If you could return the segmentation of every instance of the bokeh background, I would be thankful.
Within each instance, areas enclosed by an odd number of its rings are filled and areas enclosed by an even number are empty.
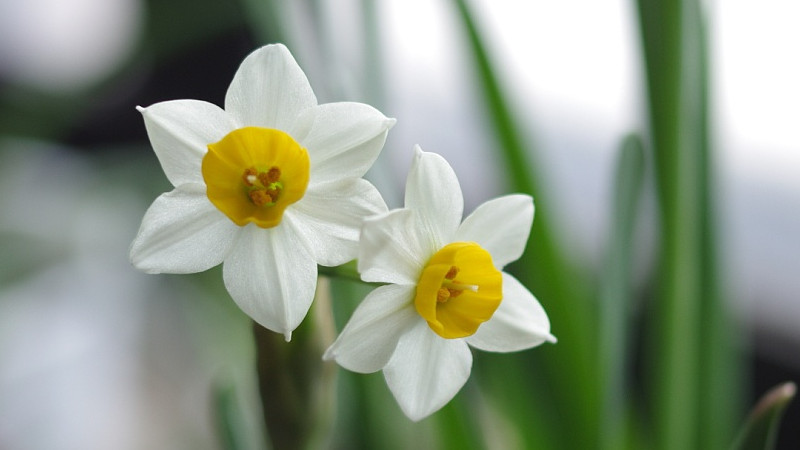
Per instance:
[[[218,270],[192,276],[144,275],[131,268],[126,255],[145,209],[156,196],[170,188],[148,143],[141,117],[134,106],[188,97],[220,104],[240,60],[259,45],[284,41],[306,72],[321,103],[345,100],[368,102],[398,120],[370,177],[393,208],[399,206],[414,144],[447,157],[461,180],[467,211],[494,196],[519,189],[501,148],[520,143],[537,202],[537,222],[548,223],[546,252],[529,244],[529,264],[515,269],[532,273],[529,285],[549,313],[559,344],[514,355],[478,355],[470,382],[449,407],[417,425],[410,423],[398,409],[379,374],[365,376],[336,371],[336,401],[323,445],[338,448],[592,448],[588,441],[605,448],[657,448],[660,409],[650,328],[658,328],[662,244],[658,157],[652,154],[645,44],[636,1],[386,0],[303,1],[125,0],[3,0],[0,4],[0,366],[0,449],[144,448],[220,448],[230,444],[221,434],[232,429],[244,448],[265,446],[253,363],[254,347],[249,320],[229,301]],[[800,7],[788,0],[707,1],[683,23],[704,22],[707,132],[713,245],[709,247],[725,321],[725,342],[699,337],[690,345],[727,354],[730,372],[718,380],[733,392],[722,420],[733,432],[757,397],[779,382],[800,379],[800,114],[800,61],[793,56],[800,38]],[[634,132],[645,145],[627,250],[631,256],[629,303],[623,306],[622,356],[603,351],[602,304],[615,225],[615,187],[620,146]],[[595,380],[605,361],[620,361],[616,381],[622,390],[621,441],[604,438],[603,389]],[[356,285],[334,284],[333,303],[339,328],[365,292]],[[779,449],[800,446],[800,406],[789,406],[778,442]],[[494,77],[513,131],[511,144],[504,136],[485,69]],[[569,302],[547,283],[551,264],[573,285]],[[471,18],[488,60],[483,68],[467,19]],[[578,309],[587,326],[563,316],[562,310]],[[219,426],[220,408],[236,419]]]

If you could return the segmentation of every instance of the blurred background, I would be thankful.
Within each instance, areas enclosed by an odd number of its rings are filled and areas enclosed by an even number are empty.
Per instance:
[[[659,38],[669,42],[668,12],[647,13],[647,1],[375,0],[230,1],[196,0],[3,0],[0,4],[0,410],[0,449],[142,448],[225,448],[219,425],[220,408],[231,406],[227,428],[242,437],[242,448],[264,446],[250,324],[225,293],[219,269],[192,276],[145,275],[130,267],[127,251],[147,206],[161,193],[171,189],[148,142],[137,106],[186,97],[222,105],[227,86],[244,56],[269,42],[285,42],[308,76],[320,102],[365,101],[398,120],[370,177],[392,207],[399,207],[414,144],[446,156],[460,178],[468,211],[494,196],[513,191],[533,192],[538,208],[526,259],[513,267],[547,309],[559,344],[512,355],[478,355],[468,386],[444,410],[416,425],[401,415],[379,373],[363,377],[339,369],[333,389],[339,394],[325,445],[334,448],[588,448],[659,448],[675,407],[663,398],[670,382],[654,374],[676,362],[658,356],[664,348],[693,354],[686,373],[717,378],[727,400],[702,397],[710,387],[697,380],[684,408],[697,420],[692,445],[702,449],[708,420],[723,410],[720,442],[737,428],[756,399],[772,386],[800,375],[800,125],[800,62],[793,56],[800,38],[800,6],[790,0],[685,2],[682,58],[659,53]],[[708,203],[696,202],[702,218],[700,303],[708,287],[719,301],[688,319],[669,306],[671,278],[664,276],[671,240],[664,219],[686,212],[668,199],[670,158],[659,142],[658,101],[670,103],[654,93],[674,70],[688,87],[685,73],[699,75],[699,95],[708,100],[682,129],[701,134],[707,158],[689,192],[708,191]],[[636,180],[623,249],[624,305],[605,308],[619,217],[617,183],[628,176]],[[342,281],[332,287],[338,329],[366,291]],[[800,446],[800,406],[788,407],[777,448]],[[631,173],[617,170],[623,142],[637,142],[642,161]],[[607,437],[609,403],[619,405],[615,436]],[[683,349],[671,345],[685,321],[690,339]],[[706,371],[703,354],[725,359]],[[519,177],[506,164],[524,160]],[[689,88],[678,101],[692,104]],[[683,171],[673,181],[680,191]],[[705,339],[705,329],[722,330]]]

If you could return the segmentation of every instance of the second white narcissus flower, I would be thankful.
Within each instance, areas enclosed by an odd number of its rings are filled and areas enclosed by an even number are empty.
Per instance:
[[[366,104],[344,102],[319,105],[306,77],[284,45],[270,45],[254,51],[242,62],[226,94],[224,109],[203,101],[174,99],[141,109],[150,141],[166,175],[175,189],[158,197],[146,213],[131,249],[131,260],[136,267],[150,273],[190,273],[203,271],[222,263],[225,287],[242,310],[266,328],[285,334],[287,340],[305,316],[314,297],[318,265],[337,266],[355,258],[359,231],[363,217],[386,211],[385,203],[374,186],[361,178],[374,162],[394,121]]]
[[[504,266],[522,256],[532,224],[534,209],[532,198],[525,195],[508,195],[484,203],[462,222],[463,198],[457,178],[448,163],[437,154],[423,152],[417,146],[414,162],[408,176],[405,197],[405,207],[366,219],[362,229],[358,265],[363,281],[388,283],[372,291],[358,307],[340,335],[323,356],[354,372],[371,373],[382,369],[388,385],[405,414],[417,422],[448,403],[465,383],[471,370],[472,357],[469,346],[488,351],[509,352],[534,347],[546,341],[555,342],[546,313],[531,293],[511,275],[501,271]]]

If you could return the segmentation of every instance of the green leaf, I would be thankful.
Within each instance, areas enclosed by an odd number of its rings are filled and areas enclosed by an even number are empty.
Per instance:
[[[599,302],[600,310],[600,376],[603,392],[603,402],[599,411],[602,423],[601,430],[601,448],[619,449],[625,440],[624,409],[626,401],[627,362],[630,358],[630,315],[632,300],[632,269],[633,239],[644,170],[644,153],[642,141],[638,135],[631,135],[624,140],[619,153],[616,172],[613,205],[612,221],[610,228],[609,246],[603,270]]]
[[[736,331],[719,285],[714,193],[713,162],[709,133],[707,41],[704,10],[699,0],[664,1],[656,0],[637,0],[648,87],[652,157],[659,211],[660,245],[657,299],[644,327],[650,335],[647,374],[653,381],[647,384],[652,396],[653,425],[660,449],[719,448],[727,444],[739,405],[741,363],[735,352]]]
[[[779,425],[783,412],[795,395],[796,391],[796,385],[790,381],[775,387],[764,395],[752,410],[738,438],[731,450],[766,450],[775,448]]]
[[[520,260],[509,266],[509,270],[536,295],[546,310],[551,321],[553,332],[560,341],[556,346],[544,346],[519,357],[530,361],[509,363],[526,368],[532,375],[518,389],[508,386],[499,386],[499,390],[514,389],[515,399],[528,413],[517,412],[513,417],[518,421],[536,414],[535,410],[541,408],[557,408],[555,415],[566,419],[553,421],[547,429],[530,426],[530,423],[519,423],[527,448],[541,448],[541,433],[547,433],[561,438],[556,441],[565,448],[583,447],[597,441],[597,412],[599,408],[599,387],[597,374],[596,309],[582,278],[568,262],[558,245],[549,212],[550,205],[541,188],[535,165],[532,161],[533,150],[525,141],[522,125],[517,121],[487,47],[469,0],[453,0],[474,65],[477,92],[483,95],[486,118],[495,134],[498,153],[505,163],[502,167],[512,191],[529,194],[536,198],[536,216],[526,252]],[[553,402],[546,404],[540,401],[543,395],[552,395]],[[485,363],[492,359],[481,358]]]
[[[239,450],[245,448],[243,433],[241,426],[242,419],[240,415],[241,413],[237,403],[235,387],[233,384],[229,384],[215,383],[212,388],[214,418],[220,440],[221,448],[228,450]]]

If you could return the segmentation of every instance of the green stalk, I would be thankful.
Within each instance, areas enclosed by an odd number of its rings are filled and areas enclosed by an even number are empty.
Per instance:
[[[220,442],[220,447],[225,450],[241,450],[247,447],[243,437],[245,433],[241,428],[242,419],[239,416],[240,412],[236,397],[236,389],[234,385],[224,385],[220,383],[215,383],[212,387],[212,398],[214,419]]]
[[[318,271],[319,275],[323,275],[332,278],[336,278],[343,279],[365,284],[375,284],[362,281],[356,267],[356,261],[354,260],[342,265],[333,267],[322,266],[318,266]]]
[[[685,141],[680,118],[684,112],[682,68],[684,61],[682,35],[682,1],[638,0],[641,27],[647,72],[651,128],[655,158],[655,173],[661,220],[660,292],[652,328],[655,334],[650,352],[656,438],[662,449],[690,449],[698,447],[698,429],[699,321],[700,282],[699,241],[696,158],[697,146]]]
[[[700,259],[701,272],[700,331],[700,387],[699,406],[700,448],[725,448],[735,432],[735,425],[741,420],[740,412],[743,408],[743,364],[737,352],[736,338],[742,335],[734,329],[734,320],[720,288],[716,231],[713,159],[709,125],[709,60],[707,46],[708,42],[703,12],[698,1],[691,1],[685,12],[687,41],[695,43],[690,65],[698,67],[694,89],[689,98],[696,99],[697,116],[688,119],[697,125],[697,136],[699,149],[698,160],[700,227],[701,252]]]
[[[484,439],[480,425],[476,420],[476,405],[470,403],[469,398],[471,386],[467,383],[459,394],[440,410],[436,415],[437,423],[440,434],[440,445],[443,450],[479,450],[484,447]]]
[[[525,143],[500,84],[467,0],[454,0],[474,61],[478,90],[484,94],[485,108],[499,144],[497,151],[503,156],[505,172],[512,191],[530,194],[536,198],[537,213],[526,253],[514,266],[516,274],[522,283],[529,287],[542,302],[551,320],[553,332],[559,339],[559,343],[551,348],[537,349],[525,355],[541,364],[541,368],[528,377],[532,386],[553,392],[556,402],[546,405],[539,404],[536,398],[530,398],[531,408],[553,408],[553,413],[564,418],[556,425],[562,428],[555,432],[563,438],[561,442],[566,448],[580,448],[597,442],[597,412],[599,408],[597,369],[596,332],[593,305],[580,289],[581,281],[569,266],[555,243],[548,213],[548,203],[536,183],[535,170],[530,161],[529,147]],[[528,447],[536,446],[535,435],[526,434]],[[527,395],[535,395],[536,388],[530,388]],[[532,426],[527,424],[522,430],[527,432]]]
[[[602,421],[600,447],[608,449],[623,448],[626,434],[625,423],[625,407],[628,400],[626,393],[627,369],[630,353],[628,342],[630,338],[630,312],[632,301],[632,268],[633,240],[637,209],[642,183],[644,160],[642,142],[638,136],[632,135],[624,140],[618,158],[613,200],[613,211],[610,229],[609,247],[603,272],[600,296],[600,377],[604,395],[600,416]]]
[[[663,448],[674,449],[701,448],[719,448],[729,441],[738,400],[738,367],[730,339],[733,333],[725,306],[721,300],[718,284],[711,184],[711,161],[708,126],[708,88],[706,42],[702,10],[697,0],[670,1],[638,0],[641,30],[647,71],[656,181],[661,218],[660,294],[654,317],[651,368],[656,432]]]
[[[336,366],[333,362],[323,361],[321,356],[335,334],[329,284],[326,279],[319,279],[314,302],[307,317],[294,332],[292,342],[286,343],[282,335],[266,329],[257,323],[252,324],[256,347],[256,367],[258,375],[258,384],[266,428],[272,448],[276,450],[285,449],[319,448],[327,446],[330,438],[335,411]]]

